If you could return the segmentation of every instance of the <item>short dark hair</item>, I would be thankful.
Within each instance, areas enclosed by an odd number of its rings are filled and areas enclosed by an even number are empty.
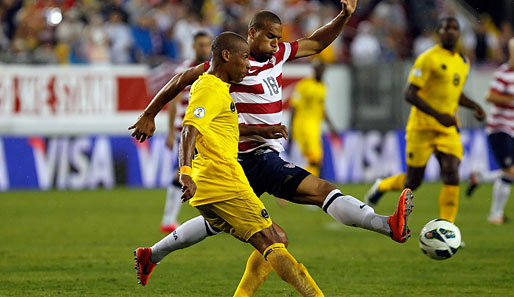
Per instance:
[[[435,30],[439,31],[442,28],[444,24],[451,21],[456,22],[459,26],[460,28],[460,25],[458,21],[455,17],[451,16],[445,16],[447,17],[440,18],[438,22],[437,29]]]
[[[196,32],[193,37],[194,42],[195,41],[199,38],[204,37],[211,37],[211,36],[208,32],[201,30],[197,32]]]
[[[267,11],[263,10],[254,15],[254,16],[251,20],[248,26],[248,29],[254,28],[257,29],[262,29],[264,26],[267,21],[278,24],[282,24],[280,19],[277,15],[270,11]]]
[[[223,32],[216,37],[212,43],[211,49],[214,57],[219,56],[223,50],[228,50],[232,52],[239,50],[240,43],[247,43],[247,41],[240,35],[236,33],[232,32]]]

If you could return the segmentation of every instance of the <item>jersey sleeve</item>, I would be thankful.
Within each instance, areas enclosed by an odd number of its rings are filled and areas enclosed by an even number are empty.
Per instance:
[[[290,46],[289,54],[286,58],[285,56],[286,61],[290,61],[294,59],[296,56],[298,49],[298,41],[294,41],[290,43],[285,43]]]
[[[431,65],[430,56],[426,54],[421,54],[416,60],[409,74],[408,82],[421,88],[425,85],[429,77],[431,70]]]
[[[186,111],[182,125],[191,125],[198,129],[201,134],[204,136],[210,124],[215,117],[221,113],[221,105],[219,101],[217,90],[207,85],[205,86],[195,86],[190,93],[190,101]]]

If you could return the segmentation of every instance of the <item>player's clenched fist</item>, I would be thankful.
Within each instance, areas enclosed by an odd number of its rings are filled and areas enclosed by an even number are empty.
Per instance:
[[[146,114],[143,112],[139,117],[137,121],[131,126],[127,129],[130,130],[134,129],[134,130],[131,135],[137,139],[138,141],[143,142],[148,138],[149,138],[154,135],[153,134],[155,130],[155,124],[154,117]]]
[[[182,190],[183,194],[181,197],[183,203],[193,197],[196,191],[197,187],[193,180],[191,176],[186,174],[181,174],[179,177],[179,181],[182,186]]]

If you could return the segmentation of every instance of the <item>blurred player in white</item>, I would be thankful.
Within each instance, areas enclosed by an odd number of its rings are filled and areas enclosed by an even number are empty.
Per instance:
[[[502,170],[502,174],[495,179],[493,190],[493,197],[488,220],[492,224],[502,225],[505,222],[504,209],[510,194],[511,185],[514,181],[514,37],[508,42],[509,52],[509,58],[508,62],[500,66],[495,73],[494,79],[491,83],[489,91],[486,100],[494,104],[492,108],[491,116],[488,118],[486,130],[491,150]]]
[[[169,114],[169,129],[166,144],[171,151],[180,136],[182,128],[182,123],[189,100],[189,86],[172,100],[168,106]],[[181,207],[181,194],[182,196],[181,186],[178,181],[178,176],[176,176],[173,182],[168,186],[167,190],[165,207],[160,229],[164,233],[169,233],[174,231],[178,226],[177,217]],[[212,38],[206,31],[199,31],[194,36],[193,49],[195,53],[195,60],[186,60],[178,67],[175,73],[179,73],[184,71],[208,60],[210,56]]]

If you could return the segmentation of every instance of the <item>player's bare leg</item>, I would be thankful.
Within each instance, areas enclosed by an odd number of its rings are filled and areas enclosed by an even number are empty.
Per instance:
[[[296,203],[309,204],[317,205],[339,222],[349,226],[359,227],[380,233],[389,236],[394,240],[400,242],[405,242],[409,234],[395,234],[399,230],[397,226],[391,226],[391,217],[396,216],[406,217],[400,223],[405,224],[405,229],[408,230],[407,223],[407,217],[411,214],[412,200],[412,191],[407,197],[409,205],[407,211],[400,205],[404,205],[401,199],[405,200],[404,193],[400,196],[400,202],[394,215],[389,217],[376,214],[372,208],[361,201],[349,195],[345,195],[334,185],[324,180],[318,178],[312,175],[308,175],[300,184],[297,189],[292,201]],[[404,226],[400,226],[403,231]]]
[[[460,161],[456,156],[439,152],[436,152],[436,156],[439,162],[441,169],[441,177],[443,184],[439,198],[439,217],[449,221],[454,222],[457,215],[459,203],[459,176],[458,172]]]

